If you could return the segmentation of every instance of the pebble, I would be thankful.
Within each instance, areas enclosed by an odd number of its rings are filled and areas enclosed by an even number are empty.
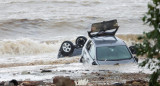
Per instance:
[[[24,71],[20,74],[23,75],[30,74],[30,72],[26,71]]]

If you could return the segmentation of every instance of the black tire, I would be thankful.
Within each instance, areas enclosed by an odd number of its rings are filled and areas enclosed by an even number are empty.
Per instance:
[[[68,41],[64,41],[61,45],[61,47],[60,51],[63,56],[70,56],[73,52],[75,47],[74,46],[72,42]]]
[[[82,48],[86,42],[87,40],[87,38],[83,36],[79,36],[76,40],[75,42],[76,44],[77,49],[78,48]]]

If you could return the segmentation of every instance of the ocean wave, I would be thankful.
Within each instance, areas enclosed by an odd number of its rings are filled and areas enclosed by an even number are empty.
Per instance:
[[[58,3],[76,3],[76,0],[6,0],[2,2],[0,2],[1,3],[6,3],[10,4],[19,3],[34,3],[41,2],[39,3],[44,2]]]
[[[37,24],[41,23],[45,21],[44,19],[12,19],[8,20],[0,21],[0,25],[2,26],[4,24],[17,24],[24,23],[33,24]]]
[[[44,41],[43,43],[29,39],[25,38],[25,39],[10,40],[6,40],[0,41],[0,55],[33,55],[47,53],[55,52],[56,51],[56,47],[54,43],[54,45],[52,44],[46,44]]]
[[[93,0],[89,1],[83,0],[79,3],[83,6],[93,6],[94,4],[94,6],[101,3],[101,1],[99,0]]]

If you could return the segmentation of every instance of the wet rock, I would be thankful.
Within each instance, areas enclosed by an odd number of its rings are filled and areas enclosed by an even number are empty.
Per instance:
[[[130,84],[134,82],[132,81],[126,81],[126,84]]]
[[[117,63],[113,65],[117,65],[118,67],[119,63]]]
[[[45,70],[41,69],[41,73],[52,72],[52,70]]]
[[[148,86],[148,82],[143,80],[134,80],[130,81],[127,81],[126,83],[127,85],[140,86]]]
[[[75,84],[74,80],[73,80],[68,77],[58,76],[53,79],[53,84],[55,84],[57,86],[75,86]]]
[[[132,85],[137,86],[141,85],[141,83],[139,82],[134,81],[132,84]]]
[[[88,71],[90,70],[86,70],[84,71]]]
[[[14,79],[13,80],[5,82],[4,85],[5,86],[18,86],[18,81]]]
[[[29,74],[31,73],[27,71],[23,71],[21,74],[24,75]]]
[[[66,70],[60,70],[60,72],[66,72]]]
[[[98,70],[101,71],[106,71],[104,70]]]
[[[19,85],[22,86],[32,86],[43,85],[44,84],[43,81],[24,81]]]
[[[124,84],[122,83],[117,83],[113,84],[113,86],[124,86]]]
[[[99,77],[100,80],[104,80],[106,78],[103,77]]]

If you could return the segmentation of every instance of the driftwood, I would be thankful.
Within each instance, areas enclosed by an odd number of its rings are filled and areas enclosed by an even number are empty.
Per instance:
[[[92,24],[91,31],[92,32],[96,32],[109,30],[119,28],[117,21],[118,20],[111,20],[109,21],[105,21],[97,23]]]

